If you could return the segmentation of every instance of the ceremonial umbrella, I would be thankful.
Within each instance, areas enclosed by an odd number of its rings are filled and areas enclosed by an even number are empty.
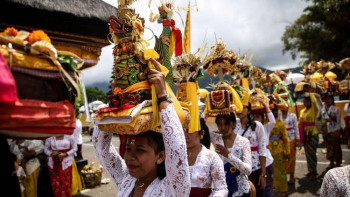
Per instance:
[[[286,85],[295,84],[296,84],[302,81],[302,79],[303,81],[305,77],[306,76],[300,73],[289,73],[287,76],[286,81]]]

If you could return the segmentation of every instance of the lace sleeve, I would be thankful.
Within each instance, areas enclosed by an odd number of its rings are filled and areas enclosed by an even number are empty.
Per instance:
[[[126,178],[129,174],[127,167],[124,160],[123,160],[114,147],[111,142],[113,134],[111,133],[104,132],[99,130],[97,126],[94,129],[93,136],[93,140],[92,141],[94,145],[96,153],[102,165],[106,170],[109,175],[113,180],[118,189],[122,188],[120,186],[124,178]]]
[[[77,151],[77,143],[73,136],[68,136],[68,138],[70,142],[71,146],[71,150],[70,150],[66,153],[69,155],[74,155]]]
[[[45,141],[44,151],[47,156],[51,156],[52,153],[51,142],[53,138],[51,136],[49,139],[48,137]]]
[[[335,171],[331,170],[328,172],[327,172],[323,180],[320,192],[320,197],[334,197],[341,196],[340,193],[340,191],[338,187],[338,181],[334,175],[337,175],[332,173]]]
[[[267,145],[264,129],[263,125],[260,122],[256,121],[255,120],[256,124],[256,128],[254,132],[256,132],[258,144],[259,156],[261,156],[266,157],[267,155],[267,151],[266,147]]]
[[[267,123],[268,127],[269,130],[268,130],[270,133],[276,123],[275,117],[274,116],[272,112],[268,112],[270,113],[267,113],[268,121],[270,122]]]
[[[234,166],[241,172],[247,175],[248,176],[251,174],[252,170],[252,159],[250,145],[250,141],[244,138],[240,138],[243,139],[239,142],[240,144],[243,148],[243,155],[242,160],[237,157],[232,153],[229,153],[228,158],[230,163]]]
[[[42,140],[29,140],[28,150],[31,151],[35,151],[36,155],[37,155],[43,152],[44,148],[44,145]]]
[[[295,114],[290,114],[292,115],[291,118],[293,123],[293,127],[295,128],[293,128],[295,132],[295,136],[297,140],[300,140],[299,128],[298,127],[298,122],[297,118]]]
[[[165,164],[166,168],[167,188],[170,191],[177,197],[185,196],[189,196],[190,192],[190,187],[191,183],[190,178],[188,161],[186,152],[187,152],[186,144],[182,126],[178,117],[172,104],[170,104],[167,108],[160,111],[161,125],[162,129],[166,155]]]
[[[227,188],[225,172],[223,166],[224,166],[222,161],[219,156],[220,155],[214,154],[214,156],[213,156],[210,168],[210,171],[213,183],[213,191],[211,195],[211,196],[218,197],[223,197],[227,196],[228,193]]]

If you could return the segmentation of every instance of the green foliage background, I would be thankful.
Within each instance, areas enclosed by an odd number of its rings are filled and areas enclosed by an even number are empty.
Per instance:
[[[89,103],[95,101],[95,100],[99,100],[105,103],[107,103],[108,99],[108,97],[107,93],[104,92],[97,87],[87,87],[86,90],[87,98]]]
[[[334,62],[338,62],[343,59],[350,56],[350,0],[306,0],[311,4],[306,8],[301,16],[291,25],[286,27],[286,29],[281,39],[284,43],[283,53],[290,52],[294,60],[299,54],[302,59],[301,65],[307,64],[311,61],[319,61],[322,59]]]

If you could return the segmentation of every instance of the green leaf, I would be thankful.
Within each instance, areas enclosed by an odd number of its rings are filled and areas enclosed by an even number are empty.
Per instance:
[[[58,61],[60,62],[62,66],[68,70],[72,71],[77,72],[77,66],[79,62],[72,57],[74,56],[66,55],[58,55]]]

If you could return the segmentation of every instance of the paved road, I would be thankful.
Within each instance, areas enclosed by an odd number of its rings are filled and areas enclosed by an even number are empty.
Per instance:
[[[322,151],[325,147],[321,135],[320,136],[320,143],[319,147],[317,151],[318,161],[318,171],[320,175],[318,180],[312,182],[307,179],[303,174],[307,172],[306,159],[304,154],[297,154],[296,169],[295,175],[296,179],[296,182],[294,186],[289,186],[289,192],[291,197],[296,197],[303,196],[308,197],[315,196],[319,196],[319,192],[322,182],[323,173],[328,164],[328,163]],[[112,181],[108,184],[106,184],[90,189],[86,189],[80,192],[76,197],[115,197],[117,194],[117,190],[115,186]],[[89,163],[94,162],[98,162],[92,143],[90,141],[91,137],[88,135],[83,135],[83,154],[84,158],[88,160]],[[350,165],[350,151],[344,143],[342,146],[343,154],[344,165]],[[113,145],[119,150],[119,140],[117,136],[114,136],[112,142]],[[214,123],[209,122],[208,125],[211,130],[216,130],[216,127]],[[103,178],[109,178],[105,171],[103,173]]]

